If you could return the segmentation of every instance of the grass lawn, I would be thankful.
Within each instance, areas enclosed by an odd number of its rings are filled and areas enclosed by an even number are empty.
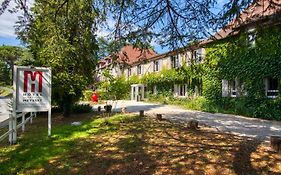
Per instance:
[[[58,114],[53,117],[53,136],[50,140],[46,137],[47,133],[47,123],[46,118],[41,117],[35,118],[33,124],[27,126],[27,132],[21,135],[17,145],[9,146],[1,144],[0,149],[0,174],[6,175],[17,174],[60,174],[64,175],[75,174],[98,174],[96,175],[109,174],[115,175],[122,174],[134,175],[141,174],[213,174],[215,175],[220,174],[281,174],[281,154],[271,152],[268,146],[263,144],[256,140],[249,140],[243,137],[239,137],[227,134],[218,133],[210,129],[202,129],[198,131],[194,131],[179,125],[172,124],[166,121],[159,121],[149,118],[141,118],[131,115],[116,115],[106,120],[93,114],[80,115],[70,118],[63,118]],[[71,126],[70,123],[74,121],[83,121],[82,126]]]
[[[3,96],[4,97],[9,95],[11,93],[3,89],[0,89],[0,97]]]

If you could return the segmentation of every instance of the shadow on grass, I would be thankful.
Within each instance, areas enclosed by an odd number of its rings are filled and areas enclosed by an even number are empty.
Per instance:
[[[107,119],[93,119],[85,122],[80,126],[76,126],[62,125],[54,127],[52,140],[45,137],[46,130],[42,129],[42,125],[37,125],[37,128],[30,129],[20,140],[19,144],[15,146],[4,148],[0,150],[0,174],[14,174],[18,173],[25,174],[109,174],[115,175],[122,174],[236,174],[250,174],[253,172],[259,174],[277,174],[281,172],[278,162],[281,162],[281,156],[276,153],[272,153],[259,143],[251,143],[246,138],[205,130],[193,131],[183,127],[163,121],[159,122],[148,118],[140,118],[136,116],[122,116],[118,115]]]
[[[44,127],[40,124],[46,123],[39,120],[46,120],[42,118],[36,119],[34,123],[19,139],[17,145],[2,147],[0,153],[0,174],[15,174],[31,169],[37,169],[33,172],[30,173],[40,174],[41,171],[47,174],[52,174],[53,171],[55,175],[58,172],[62,171],[62,173],[70,168],[67,162],[68,154],[69,156],[72,152],[80,151],[79,149],[83,150],[83,146],[87,146],[87,137],[90,137],[92,135],[99,135],[105,133],[112,133],[118,129],[118,122],[115,125],[114,122],[118,121],[126,122],[131,120],[132,117],[128,118],[124,117],[112,117],[107,124],[106,119],[95,119],[91,121],[86,121],[80,126],[62,125],[53,128],[52,133],[52,138],[46,138],[46,127]],[[53,170],[49,173],[44,171],[45,167],[49,166],[51,162],[55,162],[55,160],[60,160],[61,163],[59,167],[59,171]],[[94,147],[100,143],[97,142],[91,142],[91,147]]]
[[[233,167],[234,170],[237,175],[246,175],[244,174],[251,175],[258,175],[259,173],[253,166],[251,162],[251,154],[257,151],[258,146],[261,144],[261,141],[255,140],[247,140],[242,142],[238,145],[238,149],[236,153],[234,154]],[[248,173],[245,173],[246,172]]]

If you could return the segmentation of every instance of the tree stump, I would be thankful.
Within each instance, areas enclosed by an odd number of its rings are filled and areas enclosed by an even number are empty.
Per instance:
[[[106,113],[111,113],[112,107],[112,105],[105,105],[104,108]]]
[[[142,117],[144,117],[144,110],[140,110],[139,112],[139,116]]]
[[[199,125],[198,127],[199,123],[197,120],[192,120],[188,122],[188,127],[191,129],[195,130],[199,129]]]
[[[271,136],[270,138],[270,142],[271,148],[275,151],[280,152],[281,150],[281,136]]]
[[[162,115],[163,114],[156,114],[157,121],[158,120],[163,120]]]
[[[122,107],[124,108],[121,108],[121,112],[123,113],[127,113],[126,107]]]

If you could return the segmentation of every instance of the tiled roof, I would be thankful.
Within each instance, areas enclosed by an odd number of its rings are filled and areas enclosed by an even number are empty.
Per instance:
[[[281,15],[281,0],[256,0],[237,17],[226,26],[214,35],[208,39],[207,39],[195,44],[186,46],[186,47],[158,55],[156,52],[151,49],[145,49],[135,48],[131,45],[127,45],[122,48],[120,52],[117,53],[116,58],[117,61],[126,63],[130,65],[133,65],[145,60],[155,60],[170,56],[176,53],[180,53],[187,49],[199,47],[211,42],[225,38],[229,36],[236,35],[239,31],[239,27],[257,22],[260,22],[260,20],[279,14]],[[112,56],[108,56],[100,61],[104,61],[107,59],[112,59]]]
[[[132,65],[138,62],[148,60],[153,57],[157,56],[157,54],[154,50],[150,49],[143,49],[134,47],[131,45],[125,45],[120,51],[114,55],[113,54],[101,60],[100,61],[100,62],[105,60],[107,59],[111,59],[119,61],[117,62],[122,62],[128,64],[128,65]]]
[[[242,26],[259,21],[261,20],[281,13],[281,0],[256,0],[251,4],[250,4],[248,8],[243,11],[242,13],[226,26],[214,35],[209,41],[211,40],[215,40],[222,39],[229,36],[237,34],[238,32],[236,29]]]

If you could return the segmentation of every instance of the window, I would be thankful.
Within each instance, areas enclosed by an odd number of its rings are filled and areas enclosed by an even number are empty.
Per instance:
[[[193,51],[193,55],[194,63],[201,63],[203,60],[203,56],[202,49],[198,49]]]
[[[181,96],[186,96],[186,85],[185,84],[183,85],[179,85],[178,88],[178,95]]]
[[[235,80],[231,80],[230,82],[229,80],[230,90],[230,96],[232,97],[236,97],[237,95],[237,85]]]
[[[157,60],[158,61],[154,61],[154,72],[160,71],[159,70],[159,61]]]
[[[173,89],[174,93],[174,96],[187,96],[187,85],[185,84],[177,84],[179,85],[174,85],[174,91]]]
[[[131,68],[128,68],[127,71],[127,77],[129,78],[131,75]]]
[[[179,67],[179,60],[177,55],[175,56],[176,55],[172,56],[171,57],[171,66],[172,68],[176,68]]]
[[[256,40],[256,33],[255,29],[249,29],[248,31],[247,42],[248,40],[248,45],[251,47],[255,47],[256,42],[255,44]]]
[[[186,60],[186,64],[189,65],[191,65],[191,62],[190,53],[187,52],[185,56]]]
[[[267,97],[272,98],[276,98],[278,95],[278,79],[276,78],[270,78],[272,77],[266,79],[266,93]]]
[[[144,98],[147,98],[147,93],[148,91],[146,86],[144,86]]]
[[[142,67],[143,66],[139,65],[137,67],[137,73],[138,75],[142,74]]]

